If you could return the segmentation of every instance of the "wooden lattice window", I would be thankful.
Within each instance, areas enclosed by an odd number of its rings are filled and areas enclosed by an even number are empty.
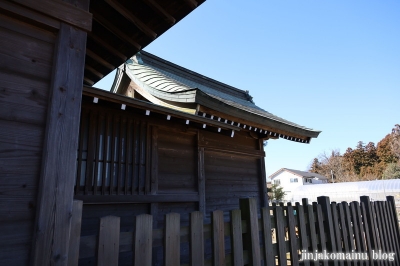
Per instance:
[[[125,195],[144,194],[145,189],[146,171],[146,158],[147,124],[137,120],[134,117],[116,112],[95,109],[83,108],[82,110],[79,148],[77,156],[78,165],[77,170],[77,176],[75,185],[75,194],[96,195]]]

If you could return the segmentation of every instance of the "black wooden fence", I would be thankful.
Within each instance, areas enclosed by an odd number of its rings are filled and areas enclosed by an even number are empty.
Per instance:
[[[362,196],[359,202],[330,203],[329,197],[321,197],[310,205],[305,198],[301,204],[275,205],[257,210],[256,199],[240,199],[240,210],[231,210],[230,222],[224,222],[223,211],[213,211],[211,224],[203,224],[203,212],[192,212],[189,227],[180,227],[180,214],[172,213],[167,215],[164,229],[152,229],[152,216],[147,214],[136,216],[136,232],[119,232],[119,217],[109,216],[101,219],[98,236],[88,236],[80,237],[81,202],[75,202],[68,265],[78,265],[78,259],[92,258],[97,265],[117,265],[121,262],[118,255],[122,252],[132,252],[132,260],[128,263],[124,261],[124,265],[146,266],[152,264],[152,249],[162,246],[164,250],[163,262],[165,266],[188,265],[251,265],[284,266],[289,265],[320,266],[381,266],[400,265],[400,234],[394,198],[388,195],[387,201],[371,202],[368,196]],[[212,253],[209,259],[204,250],[206,241],[211,241]],[[189,245],[188,254],[181,254],[181,244]],[[186,262],[180,258],[185,257],[190,258]]]

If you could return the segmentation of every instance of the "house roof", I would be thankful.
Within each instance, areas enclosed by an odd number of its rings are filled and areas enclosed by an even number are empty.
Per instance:
[[[308,142],[310,137],[317,137],[320,132],[297,124],[284,119],[264,110],[256,105],[247,91],[241,90],[202,75],[179,66],[146,52],[142,51],[127,61],[125,65],[119,68],[117,75],[116,80],[122,80],[121,76],[126,75],[130,80],[134,82],[136,87],[156,98],[159,101],[164,101],[164,105],[171,104],[178,107],[183,104],[196,104],[234,116],[242,121],[246,121],[247,125],[240,123],[244,128],[261,130],[264,134],[269,134],[274,137],[280,137],[301,142]],[[120,89],[120,82],[114,82],[112,91],[117,93]],[[189,110],[186,111],[194,113],[195,109]],[[236,123],[240,126],[239,122]]]
[[[280,173],[285,171],[290,172],[301,177],[310,178],[317,178],[323,180],[327,180],[328,178],[324,176],[320,175],[316,173],[302,171],[291,169],[285,168],[281,168],[270,176],[271,180],[272,179],[277,175],[280,174]]]
[[[144,0],[138,1],[116,0],[104,0],[100,1],[90,1],[89,11],[92,15],[91,26],[88,30],[86,56],[85,61],[84,82],[85,85],[92,85],[122,64],[128,59],[161,35],[204,2],[206,0],[171,0],[167,1],[159,0]]]

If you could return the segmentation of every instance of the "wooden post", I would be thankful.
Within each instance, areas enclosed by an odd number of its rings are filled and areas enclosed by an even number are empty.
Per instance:
[[[365,211],[363,214],[365,215],[364,221],[365,219],[369,226],[364,230],[368,230],[371,242],[371,249],[374,250],[379,250],[379,245],[377,241],[376,230],[376,226],[377,226],[375,221],[371,204],[370,200],[368,196],[362,196],[361,195],[360,200],[364,205]],[[373,260],[374,265],[381,265],[381,262],[378,260]]]
[[[198,211],[194,212],[192,212],[190,218],[190,241],[191,265],[194,266],[203,266],[204,264],[204,244],[203,221],[203,213]]]
[[[272,243],[272,237],[271,228],[272,230],[271,222],[270,207],[268,206],[263,208],[262,209],[262,224],[263,228],[264,246],[264,260],[266,265],[275,265],[275,261]]]
[[[69,245],[68,266],[73,266],[78,265],[79,255],[79,249],[80,241],[81,229],[82,211],[83,203],[82,201],[74,200],[73,204],[73,208],[71,226]]]
[[[259,159],[260,169],[260,174],[259,183],[261,199],[261,207],[267,207],[268,205],[268,197],[266,185],[267,185],[266,176],[265,165],[265,161],[264,157],[262,157]],[[259,147],[260,151],[264,151],[264,144],[262,139],[259,139]]]
[[[310,238],[311,242],[312,252],[320,252],[322,251],[318,251],[318,243],[316,231],[316,227],[314,215],[313,206],[311,205],[307,205],[303,207],[305,208],[303,209],[307,209],[307,213],[309,224],[308,222],[308,226],[310,233]],[[319,266],[319,264],[318,260],[314,260],[313,262],[315,266]]]
[[[329,240],[327,243],[327,248],[329,252],[336,252],[336,244],[335,237],[334,228],[331,209],[329,197],[323,196],[317,198],[317,201],[321,208],[325,222],[324,225],[325,232],[327,235],[327,239]],[[329,261],[329,265],[337,266],[339,261],[335,260],[331,260],[333,261]]]
[[[152,232],[153,224],[152,226],[153,218],[151,215],[145,214],[136,216],[136,226],[134,236],[134,266],[151,266],[152,260]]]
[[[308,245],[309,247],[307,235],[306,221],[306,217],[304,213],[304,207],[297,202],[296,204],[298,216],[298,224],[300,236],[301,244],[301,251],[303,254],[303,251],[309,252],[309,250]],[[304,260],[304,264],[305,266],[309,266],[310,265],[310,261],[308,260]]]
[[[369,225],[366,216],[367,216],[364,202],[361,202],[360,204],[360,208],[359,213],[362,215],[363,219],[362,218],[364,229],[367,249],[368,251],[369,261],[369,265],[373,266],[374,264],[373,256],[372,251],[371,238],[369,232]]]
[[[98,254],[97,265],[99,266],[118,265],[119,251],[120,224],[120,218],[115,216],[109,216],[101,218],[100,223],[99,237],[98,248]]]
[[[296,221],[294,215],[294,211],[293,207],[289,201],[287,204],[287,217],[289,236],[290,249],[291,265],[299,265],[298,250],[297,239],[295,229]]]
[[[232,245],[233,261],[233,265],[236,266],[243,266],[244,262],[243,261],[243,249],[242,230],[241,211],[239,210],[232,210],[231,213],[231,231]]]
[[[216,266],[224,266],[225,264],[225,254],[224,233],[224,216],[223,211],[219,210],[217,210],[212,212],[212,222],[213,250],[213,265]]]
[[[32,246],[32,265],[67,265],[73,196],[76,168],[76,152],[78,148],[79,127],[86,46],[86,32],[65,23],[61,23],[56,46],[52,83],[50,90],[50,99],[48,107],[45,138],[43,142],[42,163],[38,192],[37,209]],[[88,10],[89,6],[89,0],[76,1],[79,9]]]
[[[245,220],[247,224],[247,232],[244,238],[244,246],[248,249],[249,259],[249,265],[257,266],[261,266],[260,248],[259,235],[258,225],[257,202],[255,198],[249,198],[245,199],[240,199],[240,207],[242,215],[242,220]]]
[[[285,266],[287,265],[286,256],[286,252],[285,235],[283,210],[282,207],[277,205],[274,209],[274,213],[276,229],[276,237],[278,248],[278,265],[281,266]]]
[[[343,251],[342,246],[342,241],[340,232],[339,221],[339,216],[338,214],[336,202],[332,202],[331,204],[332,218],[333,222],[334,236],[336,244],[336,249],[338,253]],[[339,264],[340,266],[344,266],[344,260],[339,260]]]
[[[399,222],[395,204],[394,197],[392,196],[388,196],[386,197],[387,201],[387,208],[390,219],[390,223],[392,224],[393,231],[393,235],[394,239],[398,239],[395,242],[395,250],[394,250],[396,258],[397,265],[400,265],[400,241],[399,243],[400,237],[400,233]]]
[[[323,217],[321,205],[317,204],[315,204],[316,214],[317,212],[317,218],[318,230],[320,242],[321,251],[322,251],[326,250],[326,238],[324,226],[323,221]],[[328,266],[328,262],[327,260],[323,260],[321,265]]]
[[[164,246],[164,250],[165,266],[171,266],[180,265],[180,214],[176,213],[170,213],[166,215],[165,222],[165,235],[164,239],[165,243]]]
[[[360,240],[362,239],[363,241],[363,235],[360,235],[360,231],[359,218],[356,213],[356,208],[355,204],[358,202],[351,202],[350,205],[350,209],[352,220],[353,229],[356,249],[354,251],[359,253],[364,252],[363,245],[362,245]],[[360,266],[361,266],[365,263],[364,262],[363,260],[359,260],[359,262]]]
[[[204,148],[198,148],[198,183],[199,203],[199,211],[203,212],[204,215],[206,210],[205,190],[205,180],[204,161]]]

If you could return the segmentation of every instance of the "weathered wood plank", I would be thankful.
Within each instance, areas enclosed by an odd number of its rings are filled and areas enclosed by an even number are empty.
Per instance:
[[[329,252],[336,252],[336,245],[334,227],[333,223],[332,214],[329,197],[323,196],[317,198],[317,202],[321,205],[321,209],[324,217],[324,230],[327,234],[327,248]],[[329,261],[329,265],[332,266],[337,266],[338,264],[338,260],[332,260],[334,261]]]
[[[164,262],[166,266],[171,266],[180,265],[180,215],[177,213],[171,213],[166,215],[165,226],[165,239],[164,254],[165,260]]]
[[[267,206],[263,208],[262,209],[262,226],[264,242],[264,263],[267,265],[274,265],[275,261],[272,244],[272,239],[271,228],[272,230],[271,221],[270,208],[271,207]]]
[[[276,206],[274,209],[274,215],[276,226],[276,236],[278,248],[278,264],[281,266],[286,266],[287,264],[286,251],[285,238],[284,217],[283,210],[281,206]]]
[[[382,250],[382,252],[387,252],[386,246],[386,242],[387,240],[385,236],[383,219],[385,219],[380,215],[379,206],[380,201],[374,201],[376,202],[371,202],[372,212],[374,213],[375,221],[375,222],[377,226],[376,231],[377,229],[377,241],[379,245],[379,250]],[[388,261],[386,260],[380,260],[381,265],[388,266]]]
[[[309,245],[307,235],[306,221],[306,217],[304,213],[304,207],[297,202],[296,204],[298,216],[298,221],[300,238],[301,242],[301,251],[303,254],[303,251],[308,252],[309,250]],[[305,260],[304,263],[305,266],[309,266],[310,265],[310,261],[309,260]]]
[[[237,209],[238,210],[233,210],[230,212],[231,216],[231,233],[232,243],[233,265],[235,266],[242,266],[244,265],[243,258],[243,251],[242,226],[241,215],[241,211]]]
[[[71,227],[69,245],[68,266],[73,266],[78,265],[79,253],[79,248],[81,231],[82,211],[83,206],[83,202],[81,201],[74,200],[73,204],[72,215]]]
[[[199,198],[198,193],[187,193],[183,194],[169,194],[147,195],[104,195],[106,196],[100,195],[75,195],[75,199],[82,200],[85,204],[88,203],[147,203],[170,202],[198,202]]]
[[[190,218],[190,245],[191,261],[191,265],[194,266],[203,266],[204,264],[204,244],[203,221],[203,213],[198,211],[194,212],[192,212]]]
[[[216,266],[221,266],[225,265],[225,255],[224,234],[224,216],[223,211],[219,210],[212,212],[212,216],[213,236],[213,265]]]
[[[362,215],[362,220],[364,228],[365,234],[365,240],[368,252],[369,261],[369,265],[375,265],[373,258],[372,249],[371,238],[370,234],[369,225],[367,217],[367,214],[364,201],[363,203],[362,201],[360,204],[360,212]]]
[[[334,235],[331,237],[335,237],[336,244],[336,248],[337,252],[342,252],[343,249],[341,236],[340,231],[339,223],[339,219],[336,202],[332,202],[331,205],[332,217],[333,223]],[[340,266],[344,266],[344,261],[340,259],[339,264]]]
[[[37,12],[29,8],[23,7],[17,4],[10,2],[6,1],[2,1],[1,3],[0,1],[0,8],[5,10],[11,13],[16,14],[20,16],[28,19],[36,23],[37,23],[50,26],[50,27],[55,29],[59,29],[60,27],[61,22],[60,21]],[[23,33],[30,36],[35,35],[35,32],[30,31],[29,28],[24,32]],[[50,39],[48,38],[54,39],[54,37],[49,37],[52,35],[47,32],[48,37],[46,37],[46,39]],[[25,22],[19,22],[21,24]],[[42,33],[46,31],[42,30]],[[3,23],[0,24],[4,25]]]
[[[158,161],[159,163],[158,156],[158,128],[152,125],[151,130],[151,162],[150,160],[151,166],[151,178],[150,176],[151,182],[151,187],[150,185],[151,194],[156,194],[158,190],[158,184],[159,180],[158,175]]]
[[[78,8],[71,4],[60,0],[43,0],[39,1],[29,0],[12,0],[15,2],[49,16],[79,28],[87,32],[91,31],[92,23],[92,14],[80,8]],[[52,26],[52,24],[49,25]]]
[[[310,236],[312,251],[318,250],[318,242],[316,230],[315,216],[314,215],[313,206],[311,205],[307,205],[306,204],[305,209],[307,209],[307,214],[309,223],[308,224],[308,228],[310,232]],[[318,260],[314,260],[313,262],[315,266],[319,266],[319,264]],[[303,201],[303,206],[305,202],[306,201]]]
[[[351,252],[350,247],[348,231],[348,225],[346,222],[346,215],[345,210],[343,206],[346,202],[341,202],[343,203],[338,203],[337,206],[339,215],[339,219],[341,228],[341,236],[343,243],[343,250],[345,253],[349,253]],[[346,265],[351,266],[351,262],[350,260],[346,260],[345,263]]]
[[[68,244],[70,228],[74,183],[75,179],[76,153],[78,146],[79,123],[85,55],[86,33],[62,23],[59,33],[52,85],[52,90],[48,114],[46,133],[44,141],[41,176],[39,186],[35,234],[32,247],[32,265],[46,265],[50,263],[57,265],[66,265],[68,253]]]
[[[96,152],[96,126],[96,120],[97,116],[98,115],[93,112],[91,112],[89,118],[89,124],[88,147],[88,151],[86,169],[85,191],[85,194],[92,194],[93,192],[93,186],[95,181],[94,172],[94,167]]]
[[[366,221],[368,222],[369,226],[365,228],[369,228],[369,233],[371,240],[371,248],[375,250],[378,250],[378,246],[376,238],[376,227],[374,219],[371,208],[371,204],[370,200],[368,196],[361,196],[360,199],[361,202],[364,203],[364,207],[366,212],[364,213],[365,215]]]
[[[360,240],[361,239],[364,240],[362,235],[360,239],[360,229],[358,222],[358,218],[360,218],[356,216],[356,208],[355,203],[357,202],[351,202],[350,205],[350,210],[351,218],[353,229],[354,237],[355,243],[355,247],[354,251],[359,253],[363,252],[362,246]],[[360,261],[358,262],[360,266],[364,265],[364,263],[362,260],[358,260]]]
[[[205,180],[204,161],[204,148],[199,148],[198,151],[198,183],[199,203],[199,211],[205,213],[206,209],[206,204],[205,185]]]
[[[245,220],[247,224],[247,232],[244,236],[244,245],[249,253],[249,264],[256,266],[260,266],[261,262],[259,234],[258,223],[257,204],[257,200],[254,198],[249,198],[245,199],[240,199],[239,204],[240,202],[240,207],[242,216],[242,220]]]
[[[119,250],[120,232],[120,218],[113,216],[109,216],[101,218],[100,222],[99,239],[98,250],[97,265],[100,266],[118,265]]]
[[[287,205],[287,213],[286,218],[287,216],[288,229],[289,237],[290,249],[290,253],[291,265],[296,266],[300,265],[299,264],[298,249],[299,251],[295,228],[296,224],[296,221],[294,215],[294,208],[292,207],[290,202],[288,202]]]
[[[136,217],[136,224],[134,240],[134,266],[151,266],[152,262],[152,227],[153,217],[147,214],[143,214]]]
[[[400,236],[398,236],[399,229],[396,208],[392,209],[392,202],[393,198],[390,198],[386,197],[387,201],[386,202],[387,213],[389,218],[389,223],[392,229],[391,232],[394,242],[394,248],[393,252],[395,253],[395,257],[396,265],[400,265],[400,245],[399,241],[396,241],[396,239],[400,239]],[[388,196],[391,197],[393,196]]]

